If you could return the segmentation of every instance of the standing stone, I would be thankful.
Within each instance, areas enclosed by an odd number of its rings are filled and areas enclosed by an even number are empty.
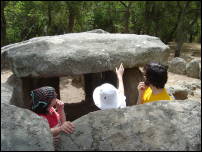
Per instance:
[[[26,103],[24,103],[23,98],[23,86],[21,78],[16,77],[14,74],[12,75],[7,79],[6,83],[11,86],[13,87],[13,93],[11,101],[10,99],[10,104],[23,108],[27,108]]]
[[[10,103],[13,95],[13,87],[9,85],[6,83],[1,83],[1,103],[12,104]]]
[[[105,71],[107,72],[93,73],[85,74],[84,77],[84,82],[85,82],[84,86],[85,96],[86,94],[85,99],[85,101],[89,102],[93,102],[93,92],[95,88],[105,83],[109,83],[113,85],[115,87],[117,87],[117,78],[115,72],[111,71]]]
[[[9,69],[9,62],[7,58],[7,53],[3,51],[5,50],[1,50],[1,70],[4,69]],[[9,46],[9,45],[8,44],[8,46]]]
[[[167,69],[171,72],[178,74],[182,74],[182,75],[186,73],[186,62],[183,58],[177,57],[173,58],[169,63],[169,69]]]
[[[137,102],[138,96],[138,92],[137,87],[139,83],[139,82],[143,81],[143,75],[139,69],[140,68],[137,67],[133,68],[129,68],[124,70],[123,81],[124,85],[124,89],[126,98],[126,105],[128,106],[135,105]]]
[[[41,87],[46,86],[51,86],[55,88],[58,95],[58,98],[60,98],[59,83],[59,78],[32,78],[28,77],[20,78],[16,77],[13,73],[8,79],[6,83],[13,87],[13,94],[12,98],[10,102],[11,102],[10,104],[23,108],[31,109],[32,103],[30,93],[31,90]]]
[[[199,78],[199,64],[201,61],[202,60],[194,59],[192,60],[188,63],[187,62],[186,68],[186,72],[187,76],[195,78]]]

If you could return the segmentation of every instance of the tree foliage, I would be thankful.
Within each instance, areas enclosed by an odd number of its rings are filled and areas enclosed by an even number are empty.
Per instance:
[[[179,49],[184,42],[201,41],[201,35],[200,31],[201,27],[201,5],[200,1],[5,1],[1,1],[2,5],[1,10],[2,39],[1,46],[8,44],[17,42],[40,36],[64,34],[65,33],[81,32],[94,29],[102,29],[111,33],[124,33],[145,34],[159,37],[163,42],[176,41],[179,45]]]

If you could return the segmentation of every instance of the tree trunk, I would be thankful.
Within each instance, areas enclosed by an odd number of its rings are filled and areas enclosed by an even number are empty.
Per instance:
[[[115,28],[114,24],[113,20],[114,22],[112,15],[112,13],[110,12],[114,11],[111,9],[114,7],[113,2],[109,2],[111,3],[108,3],[108,7],[109,21],[109,27],[110,27],[108,32],[113,33],[115,33]]]
[[[72,33],[74,28],[75,19],[78,12],[76,11],[79,11],[77,7],[78,7],[79,3],[78,2],[68,1],[66,2],[69,15],[68,18],[68,22],[67,31],[68,33]]]
[[[129,33],[129,22],[130,14],[129,9],[127,9],[125,15],[125,26],[124,33]]]
[[[51,33],[51,24],[52,20],[51,11],[51,5],[49,1],[48,3],[48,13],[47,11],[48,15],[47,13],[48,17],[48,21],[47,32],[46,32],[49,36]]]
[[[189,43],[192,43],[193,39],[193,34],[191,33],[190,32]]]
[[[177,46],[175,52],[175,57],[179,57],[180,56],[180,52],[183,44],[185,40],[185,28],[184,17],[187,15],[185,14],[187,9],[189,5],[189,2],[191,1],[186,1],[186,2],[183,8],[182,7],[182,11],[179,12],[181,12],[180,17],[178,21],[179,23],[177,27],[176,36],[176,40]],[[179,5],[179,2],[178,3]]]
[[[6,6],[6,2],[5,1],[1,1],[1,5],[2,3],[1,8],[1,47],[5,45],[6,45],[7,41],[6,40],[6,21],[4,13],[4,9]]]
[[[193,25],[197,22],[198,16],[200,14],[196,13],[195,17],[190,24],[189,26],[188,24],[188,29],[190,29],[189,36],[189,42],[192,43],[194,34],[196,34],[194,31]]]
[[[124,23],[125,28],[124,29],[124,33],[129,33],[129,27],[130,13],[130,8],[132,4],[131,1],[129,2],[128,7],[124,2],[120,1],[123,6],[124,4],[125,9],[126,7],[125,13],[124,17],[125,16],[124,22],[125,24]]]
[[[175,57],[179,57],[180,56],[180,52],[183,44],[183,41],[178,41],[176,44],[175,56],[174,54]]]
[[[175,55],[173,56],[177,57],[181,56],[180,55],[181,48],[183,44],[184,40],[184,34],[183,25],[182,24],[184,23],[180,23],[178,26],[176,36],[176,46]],[[178,22],[182,22],[184,21],[180,21]]]
[[[146,1],[145,6],[145,13],[144,11],[145,15],[145,26],[146,24],[145,29],[145,33],[148,34],[149,34],[151,25],[150,13],[150,9],[151,5],[149,1]]]
[[[71,10],[69,13],[69,18],[68,31],[69,33],[73,32],[74,23],[75,19],[75,16],[73,12]]]

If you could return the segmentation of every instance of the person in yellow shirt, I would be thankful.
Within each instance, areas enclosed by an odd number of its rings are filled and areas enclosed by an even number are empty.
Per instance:
[[[167,81],[168,76],[167,75],[167,71],[168,67],[161,64],[152,62],[153,63],[148,64],[144,67],[143,72],[145,80],[144,82],[140,82],[138,85],[137,90],[138,88],[138,97],[137,104],[142,104],[156,101],[163,100],[173,100],[173,99],[168,93],[166,89],[164,88]]]

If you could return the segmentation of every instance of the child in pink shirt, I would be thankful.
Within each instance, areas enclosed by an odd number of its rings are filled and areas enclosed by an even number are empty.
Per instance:
[[[61,131],[65,132],[66,133],[73,133],[75,129],[75,128],[74,124],[69,121],[66,121],[66,117],[64,111],[64,103],[58,99],[57,100],[57,95],[54,88],[49,86],[45,86],[31,91],[32,103],[32,111],[44,118],[47,119],[48,122],[55,141],[59,140],[58,136]],[[55,106],[56,108],[56,109],[54,108]]]

